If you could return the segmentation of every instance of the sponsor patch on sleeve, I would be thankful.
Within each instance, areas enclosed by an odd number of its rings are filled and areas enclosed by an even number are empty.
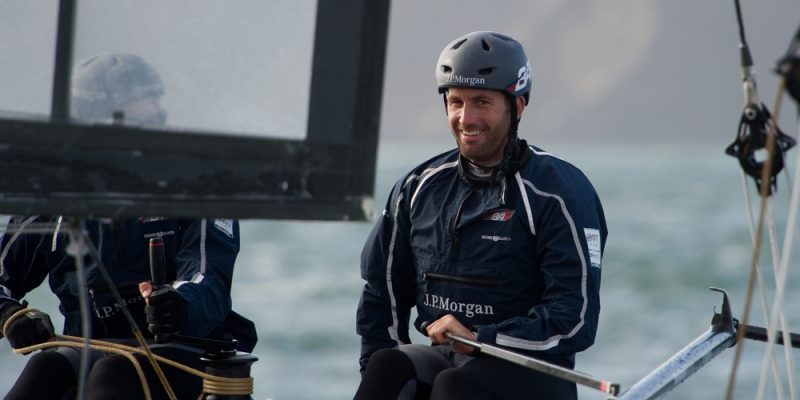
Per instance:
[[[600,268],[602,255],[601,254],[601,242],[600,233],[598,229],[588,228],[584,228],[585,235],[591,263],[592,267]]]
[[[214,226],[228,236],[232,238],[234,237],[233,226],[233,220],[229,219],[214,219]]]

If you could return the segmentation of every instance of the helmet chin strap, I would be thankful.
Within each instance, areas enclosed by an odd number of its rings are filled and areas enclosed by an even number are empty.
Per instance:
[[[517,110],[516,99],[512,97],[509,97],[510,103],[510,123],[507,141],[504,150],[504,155],[499,167],[492,173],[497,175],[498,180],[504,176],[509,175],[516,171],[516,168],[512,168],[514,147],[517,146],[518,136],[518,130],[519,120],[517,117]]]

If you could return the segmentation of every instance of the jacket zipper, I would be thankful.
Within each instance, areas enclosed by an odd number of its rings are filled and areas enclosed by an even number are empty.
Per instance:
[[[472,193],[471,191],[460,201],[456,214],[454,218],[453,229],[453,243],[455,248],[458,248],[460,244],[460,235],[458,229],[458,225],[460,221],[463,207],[466,201]]]
[[[424,272],[423,277],[425,281],[431,280],[449,282],[456,283],[490,287],[499,285],[497,281],[493,279],[481,278],[474,278],[434,273],[428,272]]]

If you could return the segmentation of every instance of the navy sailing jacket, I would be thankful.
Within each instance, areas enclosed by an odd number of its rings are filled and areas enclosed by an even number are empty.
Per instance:
[[[497,345],[569,367],[574,367],[574,354],[593,345],[598,322],[601,257],[607,234],[604,215],[596,192],[582,172],[572,165],[535,147],[529,147],[530,156],[514,175],[493,186],[474,186],[459,174],[459,150],[451,150],[419,165],[394,186],[384,211],[367,240],[361,256],[361,275],[366,282],[357,311],[357,333],[362,336],[361,369],[365,369],[368,358],[376,350],[410,342],[408,333],[411,308],[415,306],[418,316],[413,324],[419,331],[422,323],[450,313],[477,333],[479,341]]]
[[[204,338],[223,339],[226,333],[238,340],[239,350],[251,352],[257,340],[253,323],[232,311],[230,294],[234,264],[240,245],[238,222],[233,220],[145,218],[124,221],[88,220],[84,228],[100,255],[104,265],[143,334],[148,335],[144,312],[144,302],[138,290],[138,282],[151,280],[148,247],[150,238],[161,237],[164,242],[166,265],[166,280],[179,291],[186,304],[186,320],[180,334]],[[0,236],[0,303],[21,299],[30,291],[39,286],[48,275],[51,289],[60,300],[60,311],[65,316],[64,333],[77,336],[82,335],[79,299],[79,286],[74,257],[66,253],[69,238],[66,227],[60,226],[57,218],[49,219],[31,217],[27,219],[15,218],[13,223],[40,222],[50,223],[50,233],[28,233],[24,228],[18,236],[10,232]],[[90,254],[83,257],[87,285],[92,312],[92,336],[98,338],[123,338],[132,337],[131,329]]]

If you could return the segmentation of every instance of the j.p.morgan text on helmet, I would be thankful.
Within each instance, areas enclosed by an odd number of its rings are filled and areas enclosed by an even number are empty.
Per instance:
[[[447,79],[448,83],[452,83],[467,84],[471,86],[480,85],[485,85],[485,78],[465,77],[458,75],[449,75]]]

